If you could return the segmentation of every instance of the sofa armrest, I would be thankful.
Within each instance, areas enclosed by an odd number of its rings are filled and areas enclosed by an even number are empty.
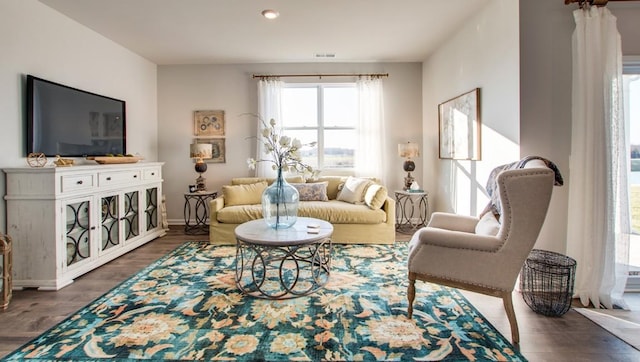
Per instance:
[[[224,206],[224,197],[221,196],[214,199],[209,202],[210,225],[217,224],[218,224],[217,217],[217,212],[223,208]]]
[[[391,226],[395,228],[396,201],[392,198],[388,196],[387,197],[381,208],[385,211],[386,215],[386,224],[390,224]]]

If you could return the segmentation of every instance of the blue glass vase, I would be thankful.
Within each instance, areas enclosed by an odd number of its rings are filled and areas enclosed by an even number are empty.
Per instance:
[[[296,188],[292,186],[283,178],[281,169],[278,173],[276,180],[264,190],[261,201],[262,205],[263,217],[265,221],[271,228],[278,229],[284,229],[293,226],[296,222],[299,203],[299,194]]]

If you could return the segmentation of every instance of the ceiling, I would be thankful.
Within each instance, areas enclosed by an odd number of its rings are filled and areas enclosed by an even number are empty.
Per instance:
[[[203,64],[291,62],[422,62],[469,18],[486,4],[488,0],[226,0],[39,0],[45,4],[70,18],[159,65],[176,64]],[[276,9],[280,14],[279,18],[270,21],[260,16],[263,9]]]

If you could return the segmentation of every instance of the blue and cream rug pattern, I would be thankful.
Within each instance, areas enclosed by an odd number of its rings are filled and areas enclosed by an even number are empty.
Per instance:
[[[456,290],[418,282],[413,320],[406,319],[407,272],[406,268],[407,244],[383,245],[334,245],[330,280],[323,288],[308,296],[280,301],[272,301],[243,296],[235,286],[235,247],[210,245],[203,242],[187,242],[32,341],[7,356],[6,360],[153,360],[224,360],[309,361],[332,360],[348,361],[365,360],[496,360],[525,361],[524,357]]]

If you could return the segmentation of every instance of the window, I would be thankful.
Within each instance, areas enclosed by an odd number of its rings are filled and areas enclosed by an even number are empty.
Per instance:
[[[282,95],[282,125],[286,134],[291,137],[300,139],[302,143],[317,142],[317,147],[302,149],[301,156],[303,161],[313,167],[324,171],[331,170],[333,174],[353,170],[357,140],[358,108],[358,100],[357,89],[354,83],[342,83],[338,84],[288,84],[284,87]]]

